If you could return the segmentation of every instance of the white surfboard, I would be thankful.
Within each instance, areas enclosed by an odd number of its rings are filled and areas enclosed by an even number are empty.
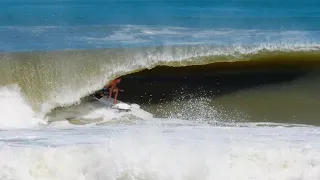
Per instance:
[[[96,97],[93,97],[97,100],[109,107],[114,108],[121,110],[125,110],[127,111],[131,110],[131,106],[128,104],[124,103],[120,101],[117,101],[117,104],[114,104],[114,99],[104,96],[100,98],[100,99]]]

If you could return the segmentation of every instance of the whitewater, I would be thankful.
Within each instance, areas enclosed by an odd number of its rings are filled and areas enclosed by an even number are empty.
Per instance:
[[[318,1],[280,0],[233,1],[229,0],[209,1],[143,0],[123,1],[45,0],[10,1],[0,1],[0,180],[163,180],[198,180],[247,180],[251,179],[272,180],[320,180],[320,127],[319,98],[320,84],[320,5]],[[123,111],[105,106],[91,96],[112,80],[121,76],[119,100],[132,105],[131,111]]]
[[[320,145],[318,141],[319,129],[311,127],[278,128],[270,127],[255,127],[250,125],[246,128],[236,127],[216,127],[191,124],[180,121],[160,122],[156,120],[149,120],[148,122],[138,125],[128,125],[96,127],[78,127],[70,126],[58,129],[52,127],[39,130],[7,131],[1,131],[2,147],[0,152],[2,160],[0,164],[1,170],[0,175],[1,179],[118,179],[254,179],[258,177],[262,179],[310,179],[314,180],[319,178],[320,159],[319,152]]]

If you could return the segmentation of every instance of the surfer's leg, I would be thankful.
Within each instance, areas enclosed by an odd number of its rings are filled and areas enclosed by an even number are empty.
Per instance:
[[[113,91],[114,93],[114,88],[112,86],[109,91],[109,98],[113,97],[112,96]]]
[[[118,93],[118,89],[114,89],[115,94],[114,99],[114,104],[118,103],[117,102]]]

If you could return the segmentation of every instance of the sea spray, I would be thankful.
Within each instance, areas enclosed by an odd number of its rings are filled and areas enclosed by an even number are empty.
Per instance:
[[[12,86],[1,87],[0,90],[0,129],[15,128],[27,128],[34,127],[46,122],[42,119],[38,118],[37,117],[35,113],[31,107],[26,101],[23,96],[20,92],[20,88],[16,85],[12,85]]]

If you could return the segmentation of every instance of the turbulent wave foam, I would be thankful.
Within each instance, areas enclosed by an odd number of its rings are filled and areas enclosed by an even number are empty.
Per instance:
[[[0,129],[7,128],[26,128],[35,127],[41,123],[43,123],[41,119],[38,117],[36,115],[29,104],[28,104],[20,93],[19,88],[16,86],[12,86],[10,87],[1,87],[0,90]]]
[[[21,147],[7,146],[0,149],[0,156],[2,160],[0,164],[0,178],[4,180],[15,179],[24,179],[28,180],[39,179],[48,179],[52,180],[65,179],[75,180],[82,179],[96,180],[101,179],[126,179],[130,180],[143,179],[166,179],[179,180],[188,179],[192,180],[201,179],[235,180],[260,179],[264,180],[273,179],[296,179],[311,180],[319,178],[320,161],[318,153],[319,145],[314,134],[318,134],[318,130],[314,129],[292,128],[279,130],[278,128],[240,128],[188,127],[163,128],[137,127],[131,126],[127,129],[121,128],[77,130],[72,130],[60,132],[41,133],[40,139],[36,133],[32,132],[34,145]],[[64,139],[58,138],[65,134]],[[46,147],[41,146],[42,142]],[[49,142],[50,146],[46,146]]]

